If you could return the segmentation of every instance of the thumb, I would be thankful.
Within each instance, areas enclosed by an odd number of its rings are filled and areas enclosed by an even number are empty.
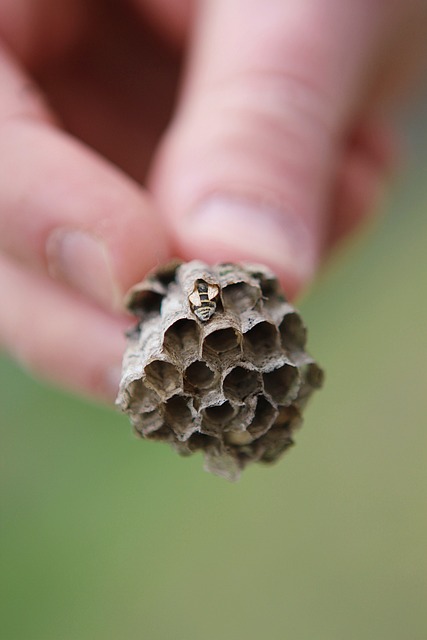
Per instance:
[[[280,275],[286,291],[292,296],[311,279],[317,267],[328,230],[328,202],[340,159],[344,138],[372,78],[372,63],[390,25],[393,11],[386,11],[386,2],[326,0],[206,0],[200,4],[184,87],[177,113],[159,151],[152,175],[152,187],[172,230],[178,252],[187,259],[200,258],[209,261],[247,259],[267,263]]]

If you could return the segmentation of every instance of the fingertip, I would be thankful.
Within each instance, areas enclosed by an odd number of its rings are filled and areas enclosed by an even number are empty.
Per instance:
[[[205,201],[201,202],[191,214],[181,220],[177,242],[184,257],[189,259],[198,258],[210,262],[248,261],[261,263],[270,267],[278,276],[288,297],[293,298],[305,288],[313,277],[317,266],[317,241],[312,230],[308,228],[302,219],[292,212],[280,210],[271,205],[228,195],[214,195]]]

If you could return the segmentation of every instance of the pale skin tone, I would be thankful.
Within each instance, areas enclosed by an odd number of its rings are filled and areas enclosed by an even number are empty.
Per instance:
[[[0,11],[0,344],[4,349],[34,373],[71,390],[98,399],[113,400],[124,343],[123,329],[130,324],[122,309],[123,294],[151,268],[173,256],[210,261],[247,259],[266,263],[276,271],[292,298],[310,283],[325,256],[369,216],[395,161],[394,131],[386,122],[397,97],[403,96],[426,54],[427,4],[424,0],[98,0],[1,0]]]

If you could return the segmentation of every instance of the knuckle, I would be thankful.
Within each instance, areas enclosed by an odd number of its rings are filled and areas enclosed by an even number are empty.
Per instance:
[[[319,138],[331,139],[334,134],[334,124],[329,115],[332,111],[329,107],[330,100],[321,90],[317,83],[288,71],[268,68],[263,70],[248,71],[228,80],[225,93],[225,104],[238,111],[240,117],[245,117],[251,120],[255,130],[270,130],[273,134],[288,138],[308,139]]]
[[[275,191],[285,176],[287,181],[295,179],[298,185],[319,180],[319,159],[326,166],[338,141],[334,123],[330,117],[329,99],[316,84],[287,72],[267,68],[262,70],[232,74],[209,88],[190,108],[186,115],[186,127],[180,121],[176,130],[177,136],[173,144],[178,174],[183,171],[183,159],[187,168],[197,164],[202,167],[204,177],[209,171],[217,178],[227,173],[239,182],[247,180],[250,174],[257,181],[268,182]]]

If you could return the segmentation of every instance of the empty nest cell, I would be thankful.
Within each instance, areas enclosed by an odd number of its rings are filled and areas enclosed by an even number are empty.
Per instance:
[[[289,364],[285,364],[280,367],[270,372],[263,374],[263,382],[265,390],[276,404],[285,404],[291,402],[295,397],[298,391],[300,384],[300,379],[297,367]]]
[[[283,294],[280,290],[280,286],[278,280],[273,273],[267,270],[251,270],[250,268],[249,273],[251,277],[258,281],[259,286],[261,290],[262,297],[267,301],[270,297],[274,297],[280,294],[283,298]]]
[[[175,259],[156,269],[155,275],[155,279],[160,282],[163,287],[167,288],[171,283],[175,282],[178,268],[183,264],[181,260]]]
[[[155,391],[146,387],[141,379],[138,379],[131,382],[128,387],[128,394],[129,402],[126,408],[134,413],[140,413],[152,410],[159,404],[159,398]]]
[[[255,287],[244,282],[239,282],[237,283],[228,285],[222,289],[222,298],[225,309],[230,310],[237,314],[239,314],[250,309],[254,308],[260,299],[261,295],[259,288]]]
[[[278,339],[276,326],[266,321],[261,321],[245,333],[243,337],[244,351],[250,352],[251,356],[254,361],[259,361],[275,352],[277,348]]]
[[[164,421],[161,412],[157,409],[141,414],[132,417],[132,421],[135,428],[138,433],[143,436],[147,437],[155,432],[160,430],[164,425]],[[157,438],[161,437],[161,434],[157,434]]]
[[[239,402],[245,401],[243,400],[260,389],[260,376],[257,371],[248,369],[241,366],[236,366],[225,376],[223,383],[223,390],[225,395],[232,400]]]
[[[233,327],[229,327],[227,328],[222,328],[212,332],[204,338],[203,349],[207,349],[216,354],[223,354],[240,346],[240,337]]]
[[[304,325],[300,317],[296,312],[292,312],[285,315],[279,326],[279,330],[283,347],[288,351],[291,351],[295,349],[300,350],[304,349],[306,343],[307,335],[306,327]]]
[[[146,365],[144,370],[147,384],[153,388],[159,395],[168,397],[179,391],[182,387],[182,378],[178,369],[172,364],[164,360],[153,360],[152,362]]]
[[[270,464],[274,462],[287,450],[294,445],[290,432],[286,429],[274,427],[257,441],[256,454],[258,459],[262,462]]]
[[[258,437],[267,431],[273,423],[278,413],[278,412],[264,396],[260,395],[258,398],[254,417],[251,423],[246,430],[255,438]]]
[[[306,368],[304,377],[306,382],[312,387],[316,389],[321,388],[324,380],[324,374],[321,368],[314,362],[307,365]]]
[[[287,406],[281,406],[278,410],[278,414],[274,423],[273,428],[277,427],[284,428],[289,428],[296,429],[300,424],[301,420],[301,416],[300,412],[297,407],[293,405]]]
[[[320,389],[323,383],[324,375],[322,370],[316,363],[312,362],[313,363],[306,364],[301,367],[301,377],[303,381],[296,402],[300,407],[304,406],[315,389]]]
[[[199,432],[194,432],[185,443],[182,443],[187,451],[187,453],[191,453],[197,451],[207,451],[212,450],[217,451],[220,449],[221,445],[220,441],[215,436],[209,435]]]
[[[206,363],[201,360],[197,360],[188,366],[184,373],[185,379],[196,389],[207,389],[212,386],[215,378],[215,373]]]
[[[155,279],[151,279],[132,288],[128,294],[126,300],[126,306],[134,315],[140,318],[147,316],[151,316],[160,314],[161,306],[162,301],[166,294],[166,290],[162,284]]]
[[[166,331],[164,335],[163,344],[164,348],[170,353],[178,354],[189,353],[197,353],[199,349],[200,331],[196,321],[186,318],[182,318],[173,323]]]
[[[171,427],[178,438],[185,438],[190,436],[193,423],[193,418],[191,410],[189,406],[189,398],[181,396],[174,396],[168,400],[165,405],[165,412],[164,414],[166,423]]]
[[[204,416],[204,420],[216,425],[221,425],[225,427],[235,414],[236,410],[228,401],[226,401],[219,405],[208,407],[203,410]]]

